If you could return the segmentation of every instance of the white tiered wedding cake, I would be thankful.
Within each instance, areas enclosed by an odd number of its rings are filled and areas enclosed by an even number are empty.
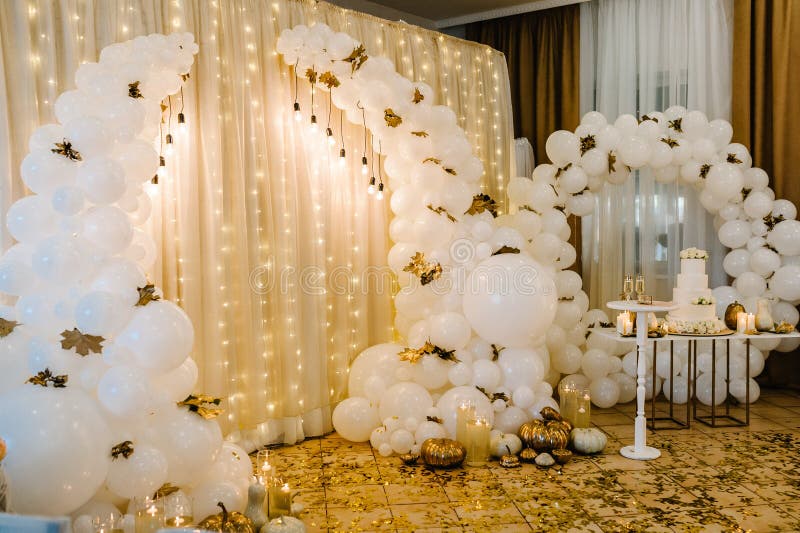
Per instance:
[[[677,286],[673,290],[673,303],[680,307],[667,315],[670,333],[679,333],[712,334],[725,329],[724,323],[716,317],[715,303],[712,292],[708,287],[708,277],[705,272],[706,261],[709,254],[704,250],[689,248],[680,252],[681,270],[677,277]]]

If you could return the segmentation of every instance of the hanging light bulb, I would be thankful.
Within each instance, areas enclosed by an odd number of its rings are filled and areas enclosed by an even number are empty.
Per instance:
[[[178,115],[178,128],[180,132],[185,134],[188,128],[185,120],[185,116],[183,112],[179,112]]]
[[[310,129],[312,133],[316,133],[318,130],[317,118],[316,115],[311,115],[310,124]]]
[[[361,160],[362,164],[361,172],[365,177],[368,173],[368,161],[366,156],[362,156]]]
[[[369,184],[367,191],[369,195],[373,195],[375,193],[376,189],[375,182],[376,184],[376,179],[373,175],[370,179]]]
[[[377,192],[376,197],[377,200],[382,200],[384,195],[383,192],[384,188],[384,184],[383,183],[379,183]]]
[[[166,150],[165,148],[166,155],[170,156],[174,153],[174,149],[173,136],[169,133],[168,133],[165,138],[166,146]]]
[[[336,142],[332,130],[329,126],[326,130],[327,141],[329,146],[334,146]]]
[[[159,178],[165,178],[167,174],[167,170],[164,156],[159,156],[159,166],[156,173],[156,177]]]
[[[299,122],[302,118],[302,115],[300,109],[300,105],[298,102],[294,102],[294,107],[293,105],[294,111],[294,116],[295,120]]]
[[[339,165],[340,167],[344,167],[346,162],[346,152],[344,148],[341,148],[339,152]]]

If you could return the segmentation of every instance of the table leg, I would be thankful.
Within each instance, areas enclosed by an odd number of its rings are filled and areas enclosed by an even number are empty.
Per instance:
[[[750,338],[746,338],[746,378],[745,376],[746,383],[745,409],[746,425],[749,426],[750,418],[750,383],[749,385],[750,377],[749,375],[750,371]]]
[[[640,460],[650,460],[660,457],[660,451],[646,445],[645,387],[646,375],[646,352],[647,330],[647,313],[641,312],[637,314],[637,348],[638,352],[637,371],[637,415],[635,421],[635,429],[634,446],[624,446],[619,452],[625,457]]]

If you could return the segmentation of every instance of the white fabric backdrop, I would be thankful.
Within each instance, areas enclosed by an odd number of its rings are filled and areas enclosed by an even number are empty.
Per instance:
[[[348,363],[366,346],[393,338],[392,284],[379,289],[359,283],[387,263],[389,202],[376,202],[366,195],[367,180],[359,171],[364,131],[345,122],[344,139],[351,163],[343,171],[328,164],[328,151],[307,137],[307,121],[298,126],[292,118],[293,79],[273,50],[281,29],[321,21],[364,42],[368,54],[389,56],[403,75],[432,85],[439,103],[451,105],[484,164],[483,190],[504,201],[504,184],[513,170],[510,94],[504,56],[488,47],[399,23],[393,23],[312,0],[33,0],[0,2],[0,211],[25,194],[18,170],[34,127],[54,120],[52,104],[59,93],[74,87],[73,74],[81,61],[95,61],[102,46],[152,32],[192,31],[201,48],[186,91],[187,135],[177,137],[178,149],[168,162],[171,175],[154,188],[154,215],[151,227],[160,258],[149,276],[188,312],[196,330],[195,356],[200,367],[200,391],[227,399],[225,426],[230,431],[242,430],[255,440],[292,442],[306,434],[319,434],[330,429],[330,407],[346,395]],[[317,99],[317,114],[324,128],[327,120],[327,99]],[[305,112],[310,108],[308,82],[301,81],[300,99]],[[0,240],[5,248],[12,243],[2,224]],[[339,136],[337,113],[332,127]]]
[[[662,111],[673,104],[704,111],[710,119],[731,119],[732,0],[595,0],[581,5],[581,112],[597,109],[613,121],[621,114],[630,113],[639,116],[651,111]],[[669,300],[679,266],[679,250],[691,246],[708,249],[711,254],[708,271],[711,287],[728,283],[721,265],[726,251],[718,241],[711,216],[707,214],[691,188],[685,185],[656,183],[645,170],[622,186],[609,185],[599,194],[594,214],[583,219],[583,251],[584,287],[590,297],[591,307],[601,307],[619,295],[624,274],[644,273],[647,283],[647,290],[657,298]]]

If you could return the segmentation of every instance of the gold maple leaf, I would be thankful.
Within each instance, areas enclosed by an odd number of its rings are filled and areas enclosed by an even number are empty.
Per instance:
[[[387,126],[395,128],[402,123],[402,119],[399,115],[395,114],[392,108],[386,108],[385,111],[384,118],[386,122]]]
[[[412,100],[414,104],[417,104],[424,100],[424,95],[420,92],[418,88],[415,88],[414,93]]]
[[[68,380],[68,375],[53,375],[52,371],[48,368],[39,372],[34,376],[31,377],[25,382],[44,387],[48,387],[48,383],[52,383],[54,388],[65,388]]]
[[[440,424],[443,424],[443,419],[440,418],[435,416],[426,416],[426,420],[432,422]]]
[[[580,152],[582,156],[591,149],[596,148],[597,145],[595,136],[591,134],[580,138]]]
[[[155,288],[153,284],[147,284],[143,287],[138,287],[137,289],[139,296],[139,298],[135,305],[136,306],[144,306],[153,301],[161,300],[159,295],[155,294]]]
[[[184,83],[186,81],[190,78],[190,73],[180,74],[181,79]]]
[[[658,123],[658,121],[657,117],[652,117],[646,114],[644,115],[643,115],[639,121],[640,124],[644,122],[649,120]]]
[[[504,245],[491,255],[498,255],[508,253],[515,254],[519,254],[521,250],[517,248]]]
[[[129,440],[126,440],[112,447],[111,456],[113,461],[121,456],[126,459],[133,455],[134,451],[133,442]]]
[[[425,138],[429,136],[429,135],[427,132],[423,131],[412,131],[411,134],[416,136],[419,137]]]
[[[458,174],[457,173],[455,170],[455,169],[448,167],[443,167],[443,169],[446,173],[454,176]]]
[[[427,204],[427,208],[433,212],[440,215],[445,214],[448,219],[452,222],[457,222],[457,219],[450,214],[445,208],[441,206],[434,208],[431,204]]]
[[[90,352],[95,353],[102,353],[102,344],[105,340],[104,337],[86,334],[82,333],[79,329],[73,327],[73,331],[65,330],[60,334],[63,338],[61,345],[64,350],[69,350],[74,348],[77,353],[82,356],[87,356]]]
[[[309,82],[313,84],[316,83],[317,79],[317,72],[311,68],[306,69],[305,77],[309,80]]]
[[[711,164],[703,164],[700,169],[699,177],[702,179],[705,179],[712,166]]]
[[[368,58],[365,52],[364,44],[360,44],[357,48],[354,49],[348,57],[343,60],[351,63],[351,69],[353,73],[358,70]]]
[[[64,138],[61,143],[54,143],[55,148],[51,149],[51,152],[58,155],[62,155],[72,161],[82,161],[82,156],[78,151],[74,150],[71,143]]]
[[[559,167],[555,175],[555,178],[558,178],[565,172],[572,167],[572,163],[569,163],[563,167]]]
[[[424,286],[440,278],[442,273],[442,269],[441,264],[437,263],[434,265],[430,265],[428,269],[420,275],[420,283]]]
[[[428,157],[423,160],[423,163],[427,163],[430,162],[438,165],[441,164],[441,160],[433,157]]]
[[[736,164],[740,164],[743,162],[736,155],[735,153],[728,153],[727,156],[726,161],[729,163]]]
[[[183,406],[188,407],[189,411],[196,413],[205,419],[212,419],[222,413],[223,409],[219,406],[221,403],[221,398],[213,397],[209,395],[201,394],[190,394],[187,398],[182,401],[177,403],[178,406]]]
[[[399,352],[399,357],[401,361],[408,361],[412,364],[416,364],[425,354],[423,347],[418,349],[410,348],[406,348]]]
[[[426,285],[439,278],[442,273],[442,266],[438,263],[428,263],[425,259],[423,252],[417,252],[412,257],[408,265],[403,268],[403,271],[411,273],[419,277],[422,285]]]
[[[164,483],[154,494],[152,499],[159,499],[164,498],[180,490],[180,488],[175,486],[170,483]]]
[[[460,360],[454,355],[456,350],[446,350],[434,344],[427,340],[422,347],[416,349],[412,348],[405,348],[398,354],[401,361],[409,361],[412,365],[418,362],[426,355],[435,355],[441,359],[457,363]]]
[[[319,82],[325,85],[330,89],[340,86],[340,82],[338,78],[330,71],[326,71],[319,76]]]
[[[501,346],[495,344],[491,344],[492,352],[493,356],[492,357],[492,361],[497,361],[499,358],[500,352],[504,350],[505,348]]]
[[[487,194],[479,193],[473,197],[472,204],[466,212],[466,214],[475,215],[487,211],[491,213],[493,217],[497,217],[497,206],[495,201]]]
[[[4,338],[13,332],[16,327],[20,325],[18,321],[13,321],[0,318],[0,338]]]
[[[139,87],[140,85],[140,81],[136,81],[128,84],[128,93],[129,97],[137,99],[140,98],[144,98]]]
[[[616,159],[617,159],[615,154],[613,152],[609,152],[608,157],[608,172],[609,174],[614,172],[615,170]]]
[[[682,118],[677,118],[668,122],[668,127],[679,133],[683,133],[682,126]]]
[[[667,138],[661,138],[660,141],[666,144],[671,148],[674,148],[679,145],[678,141],[670,137],[665,137]]]
[[[411,257],[409,264],[404,267],[403,271],[418,275],[425,269],[426,264],[424,254],[421,252],[416,252],[414,256]]]

